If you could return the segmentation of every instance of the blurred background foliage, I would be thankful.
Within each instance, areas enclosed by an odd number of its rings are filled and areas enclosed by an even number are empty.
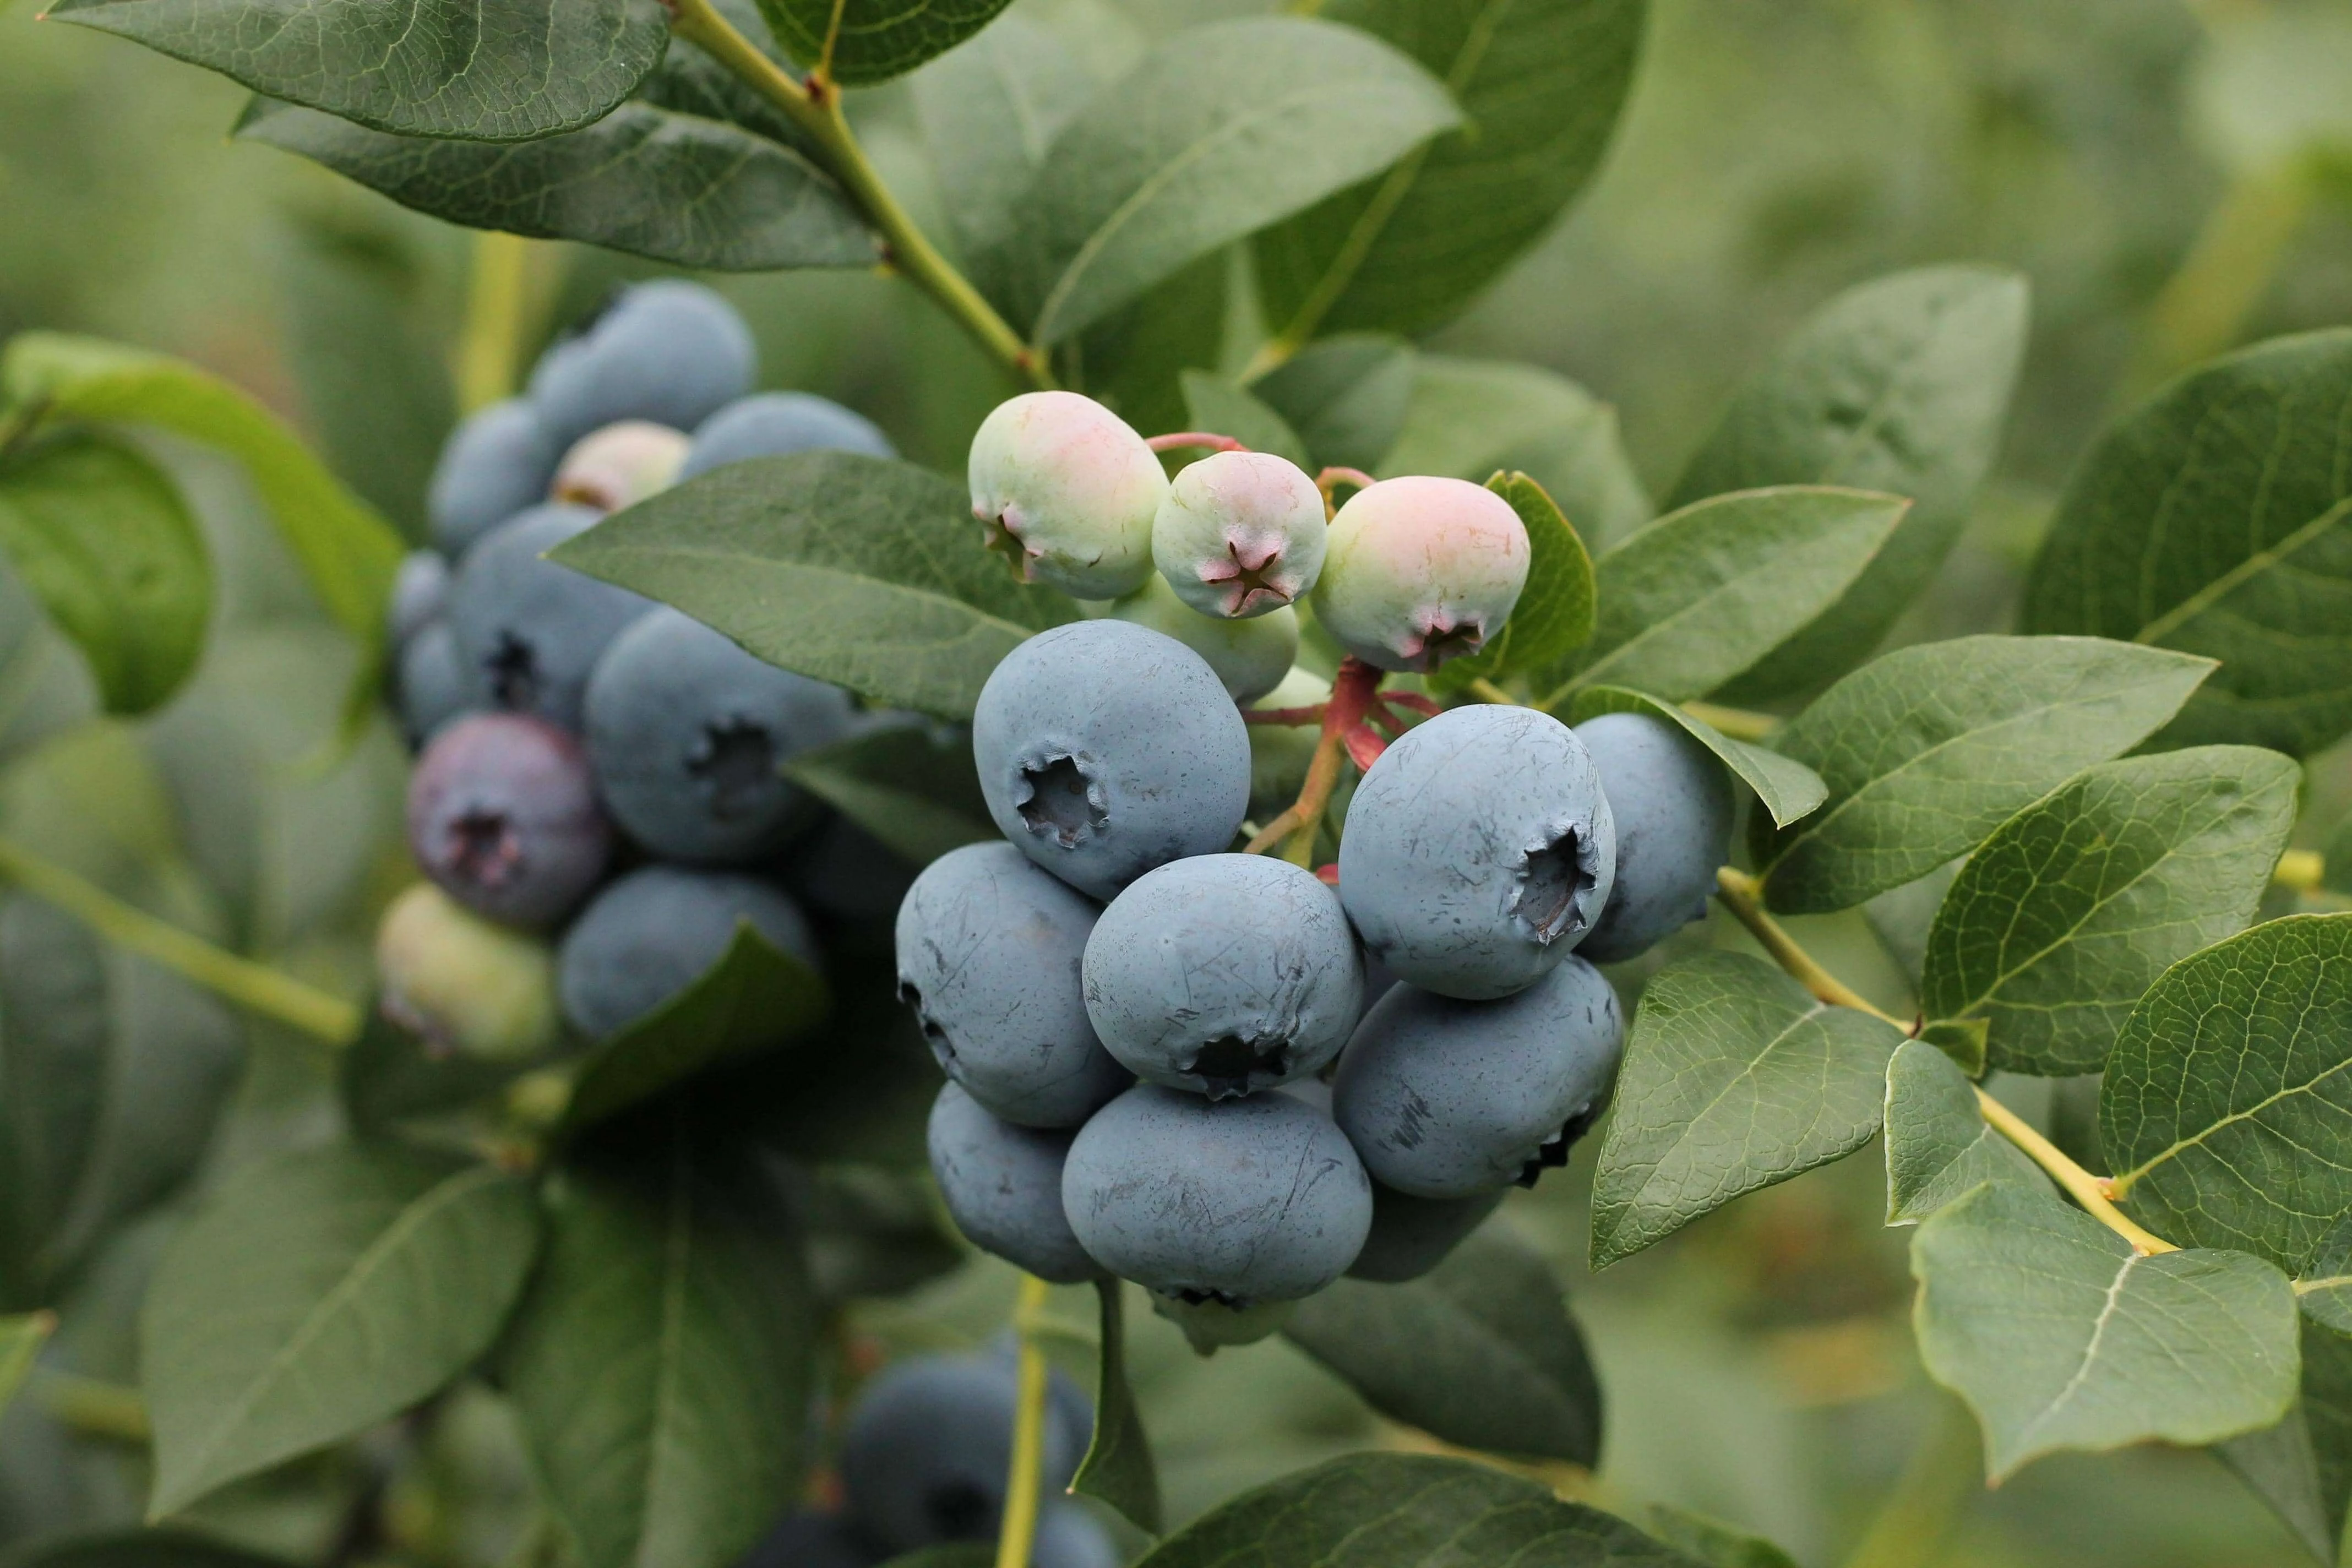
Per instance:
[[[2070,463],[2105,418],[2180,367],[2246,340],[2352,320],[2352,6],[2217,0],[1660,0],[1630,117],[1590,197],[1433,349],[1539,362],[1613,403],[1643,479],[1663,492],[1735,382],[1798,320],[1841,287],[1895,268],[1958,258],[2007,263],[2032,277],[2036,328],[2002,462],[1958,552],[1896,635],[1908,640],[2010,626],[2019,582]],[[1972,1430],[1922,1377],[1911,1349],[1903,1233],[1885,1231],[1878,1161],[1846,1162],[1730,1207],[1597,1279],[1581,1268],[1587,1145],[1571,1179],[1511,1200],[1507,1219],[1555,1258],[1594,1343],[1611,1405],[1607,1458],[1598,1478],[1551,1478],[1628,1514],[1669,1502],[1758,1530],[1808,1563],[2242,1568],[2305,1559],[2210,1456],[2158,1450],[2045,1460],[1994,1494],[1979,1489]],[[465,308],[471,240],[271,151],[226,140],[243,94],[224,80],[89,33],[37,24],[31,0],[0,5],[0,336],[32,328],[90,332],[184,354],[242,384],[309,430],[354,486],[413,531],[430,460],[456,406],[451,354]],[[352,656],[310,603],[233,469],[191,448],[156,447],[197,503],[224,580],[219,627],[199,679],[153,722],[91,724],[87,675],[10,584],[0,587],[0,826],[141,904],[347,992],[361,990],[373,913],[406,876],[397,837],[402,757],[382,727],[330,773],[306,760],[331,722]],[[43,1202],[79,1205],[92,1235],[111,1205],[146,1201],[115,1148],[169,1147],[191,1109],[232,1095],[236,1108],[202,1157],[208,1173],[330,1130],[326,1062],[14,897],[0,921],[57,926],[11,947],[50,956],[0,972],[0,1029],[115,1029],[80,1167]],[[135,1519],[141,1492],[131,1323],[143,1271],[186,1196],[81,1260],[50,1364],[0,1426],[0,1538]],[[768,384],[822,391],[873,416],[916,459],[955,469],[978,415],[1008,389],[915,293],[878,276],[806,274],[724,281],[761,333]],[[1269,1475],[1371,1441],[1411,1443],[1280,1340],[1196,1363],[1164,1323],[1138,1326],[1138,1380],[1179,1518]],[[495,1562],[526,1492],[511,1431],[490,1396],[470,1393],[440,1426],[425,1462],[387,1480],[314,1460],[206,1502],[204,1521],[253,1542],[317,1551],[355,1487],[388,1484],[400,1535],[423,1562]],[[985,1260],[859,1321],[879,1346],[983,1340],[1003,1323],[1012,1279]],[[539,250],[532,280],[540,331],[583,308],[631,267],[605,254]],[[1801,923],[1816,951],[1900,1007],[1903,983],[1858,916]],[[903,87],[859,101],[876,155],[923,206],[924,168]],[[2352,807],[2352,748],[2315,759],[2299,843],[2312,844]],[[1134,0],[1120,8],[1135,39],[1245,4]],[[2081,1098],[2061,1084],[2030,1108],[2068,1134]],[[1675,950],[1736,936],[1695,927]]]

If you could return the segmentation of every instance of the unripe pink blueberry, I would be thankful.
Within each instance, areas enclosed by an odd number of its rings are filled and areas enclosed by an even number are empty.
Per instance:
[[[1135,593],[1112,603],[1106,611],[1110,616],[1140,625],[1175,638],[1202,657],[1237,703],[1247,703],[1265,695],[1283,680],[1296,660],[1301,637],[1297,613],[1288,605],[1278,606],[1274,613],[1235,621],[1202,615],[1180,599],[1167,581],[1155,574]]]
[[[383,1007],[394,1021],[422,1036],[435,1047],[493,1061],[525,1061],[555,1045],[559,1032],[553,954],[544,940],[491,922],[465,909],[429,881],[412,886],[392,902],[379,925],[375,951]]]
[[[1181,470],[1160,504],[1152,530],[1152,557],[1161,575],[1186,604],[1203,614],[1227,618],[1256,617],[1290,605],[1312,588],[1325,561],[1327,524],[1323,499],[1313,479],[1288,460],[1267,452],[1227,451],[1212,455]]]
[[[1525,527],[1511,507],[1493,492],[1467,481],[1436,477],[1407,477],[1381,481],[1350,497],[1331,521],[1325,565],[1312,597],[1317,619],[1349,653],[1383,670],[1427,672],[1451,658],[1475,653],[1501,628],[1517,601],[1528,574],[1530,548]]]
[[[1021,395],[1001,405],[983,421],[971,446],[968,474],[974,514],[984,524],[987,547],[1006,552],[1021,580],[1053,586],[1082,599],[1113,599],[1138,590],[1150,573],[1152,522],[1169,486],[1158,458],[1133,429],[1104,405],[1076,394],[1051,391]]]
[[[692,442],[685,433],[645,420],[628,420],[604,426],[577,441],[562,458],[551,487],[551,499],[589,506],[610,512],[634,505],[670,487],[677,479]]]

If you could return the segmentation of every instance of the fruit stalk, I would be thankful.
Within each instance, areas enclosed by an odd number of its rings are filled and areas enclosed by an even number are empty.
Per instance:
[[[1284,857],[1301,867],[1311,867],[1316,833],[1338,782],[1349,732],[1361,726],[1371,710],[1383,672],[1351,656],[1343,659],[1334,679],[1332,695],[1323,710],[1321,735],[1297,799],[1245,846],[1245,853],[1264,853],[1286,840]]]
[[[996,1568],[1028,1568],[1036,1531],[1044,1447],[1047,1368],[1036,1334],[1036,1323],[1045,1306],[1049,1289],[1045,1280],[1024,1275],[1013,1315],[1018,1348],[1015,1419],[1004,1516],[997,1546]]]

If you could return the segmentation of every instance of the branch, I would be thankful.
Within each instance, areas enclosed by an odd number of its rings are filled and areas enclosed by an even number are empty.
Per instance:
[[[1782,968],[1820,1001],[1869,1014],[1909,1033],[1912,1026],[1875,1006],[1822,968],[1762,907],[1759,899],[1760,884],[1757,879],[1727,865],[1717,870],[1718,898]]]
[[[1035,1533],[1041,1488],[1047,1369],[1037,1334],[1049,1288],[1045,1280],[1024,1275],[1013,1319],[1018,1344],[1017,1398],[1005,1509],[997,1546],[995,1568],[1029,1568]]]

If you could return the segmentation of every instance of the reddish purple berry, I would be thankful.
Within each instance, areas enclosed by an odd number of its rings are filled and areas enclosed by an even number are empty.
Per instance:
[[[525,928],[549,927],[571,912],[601,879],[608,858],[612,832],[595,796],[584,749],[572,735],[540,719],[518,713],[478,714],[448,725],[427,747],[410,779],[406,822],[411,849],[423,870],[461,904],[490,918]]]

